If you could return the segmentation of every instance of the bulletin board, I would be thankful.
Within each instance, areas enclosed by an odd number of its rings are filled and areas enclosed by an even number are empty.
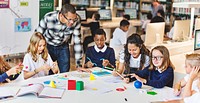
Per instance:
[[[17,53],[25,52],[29,44],[29,40],[35,29],[38,25],[39,21],[39,0],[0,0],[0,24],[0,55],[12,54]]]

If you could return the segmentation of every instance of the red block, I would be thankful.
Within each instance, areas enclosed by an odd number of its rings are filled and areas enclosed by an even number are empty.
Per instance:
[[[68,90],[76,90],[76,80],[68,80]]]

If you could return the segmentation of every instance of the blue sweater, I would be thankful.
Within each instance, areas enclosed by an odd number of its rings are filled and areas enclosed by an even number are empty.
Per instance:
[[[90,46],[92,47],[87,48],[86,55],[85,63],[86,63],[91,60],[92,63],[95,64],[94,67],[101,67],[101,68],[103,67],[102,63],[102,59],[105,59],[109,60],[110,64],[114,66],[115,68],[115,61],[116,61],[114,52],[113,48],[107,47],[107,48],[105,52],[100,52],[102,51],[98,52],[94,49],[94,46]]]
[[[136,74],[141,77],[146,79],[147,81],[146,85],[147,85],[157,88],[163,88],[165,86],[172,87],[173,85],[174,76],[174,72],[173,68],[169,67],[164,71],[161,73],[157,72],[159,71],[154,69],[153,70],[149,70],[149,66],[145,68],[144,69],[137,72]],[[131,78],[132,81],[136,79],[135,78]]]
[[[1,83],[5,81],[6,79],[7,77],[8,79],[8,75],[5,73],[4,73],[0,75],[0,81]]]

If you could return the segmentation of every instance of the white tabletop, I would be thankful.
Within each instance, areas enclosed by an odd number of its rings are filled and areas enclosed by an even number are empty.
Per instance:
[[[86,73],[85,72],[82,76],[80,72],[74,71],[75,72],[71,72],[58,75],[54,75],[37,78],[27,80],[15,83],[10,83],[3,86],[7,88],[11,89],[16,92],[19,90],[20,86],[25,85],[32,83],[43,83],[44,81],[51,80],[62,83],[62,84],[66,84],[66,89],[62,99],[43,98],[39,98],[34,95],[28,95],[20,97],[15,97],[14,99],[6,100],[3,102],[10,103],[23,103],[27,102],[32,103],[79,103],[148,103],[152,101],[160,101],[174,99],[176,99],[180,97],[177,97],[173,96],[173,89],[171,88],[166,87],[161,89],[157,89],[153,88],[152,90],[156,92],[158,94],[154,95],[150,95],[145,92],[144,89],[137,89],[133,86],[133,83],[127,84],[121,81],[122,82],[114,83],[110,83],[105,81],[105,77],[107,80],[113,77],[111,75],[107,76],[100,77],[96,77],[96,80],[90,81],[88,76],[90,75]],[[72,80],[70,79],[84,81],[84,89],[83,91],[71,90],[67,90],[67,80],[63,80],[58,78],[58,77],[66,75],[67,73],[67,79]],[[103,88],[102,90],[110,88],[108,89],[112,90],[112,91],[105,93],[97,92],[101,90],[102,89],[99,88]],[[123,87],[125,86],[127,89],[124,91],[116,91],[116,88]],[[98,88],[96,91],[89,89],[91,87]],[[149,87],[144,85],[143,84],[143,88]]]

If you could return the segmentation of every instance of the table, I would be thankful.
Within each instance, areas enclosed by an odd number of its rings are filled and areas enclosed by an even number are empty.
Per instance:
[[[161,89],[153,89],[153,91],[157,92],[157,95],[150,95],[145,93],[140,90],[133,87],[133,83],[127,84],[123,82],[115,83],[109,83],[104,81],[105,79],[103,78],[108,78],[112,76],[96,77],[96,80],[92,81],[90,81],[88,77],[83,78],[72,76],[76,74],[81,74],[80,72],[74,71],[73,72],[63,73],[58,75],[54,75],[30,79],[15,83],[10,83],[3,86],[16,91],[20,88],[21,85],[26,85],[32,83],[42,83],[47,80],[51,80],[58,81],[58,80],[57,76],[64,75],[68,75],[68,77],[71,81],[71,79],[80,80],[84,81],[85,87],[86,88],[82,91],[72,90],[66,90],[62,98],[63,99],[57,99],[47,98],[49,99],[43,98],[37,98],[36,96],[32,95],[28,95],[20,97],[17,97],[13,99],[4,101],[4,103],[26,103],[24,102],[33,103],[148,103],[151,101],[157,101],[173,99],[177,99],[180,97],[174,97],[173,94],[173,89],[171,88],[165,87]],[[96,94],[87,89],[90,84],[91,87],[91,84],[102,87],[109,88],[113,91],[110,92],[101,94]],[[116,88],[121,87],[123,87],[124,85],[127,89],[126,90],[122,92],[116,91]],[[87,73],[83,74],[87,76]],[[67,82],[67,79],[63,81]]]

